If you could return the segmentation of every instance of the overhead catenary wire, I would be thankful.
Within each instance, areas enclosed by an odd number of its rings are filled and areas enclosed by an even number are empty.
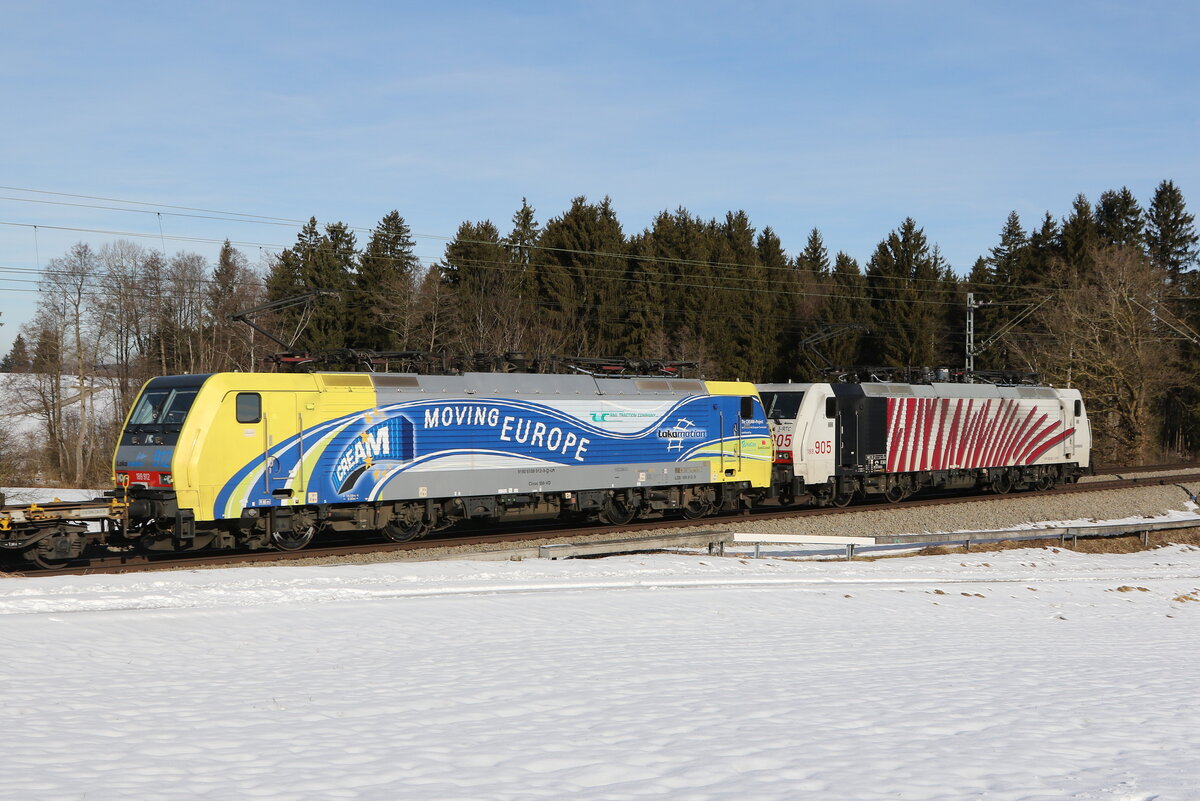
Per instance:
[[[746,294],[768,293],[774,297],[841,299],[875,304],[884,303],[921,304],[931,306],[958,307],[962,301],[953,294],[954,283],[941,278],[924,278],[855,274],[848,275],[859,291],[853,291],[840,279],[844,274],[830,271],[812,274],[820,283],[819,291],[786,284],[774,276],[783,273],[785,279],[797,279],[804,274],[794,263],[771,265],[654,256],[636,252],[616,252],[522,245],[526,251],[588,257],[611,265],[591,264],[586,268],[591,276],[605,280],[701,291],[723,290]],[[307,221],[189,207],[0,186],[10,191],[37,192],[58,196],[149,206],[147,210],[0,196],[0,200],[43,203],[156,214],[158,234],[0,221],[0,224],[33,228],[38,276],[48,272],[41,267],[38,228],[139,238],[157,238],[166,257],[166,241],[215,244],[227,242],[243,247],[258,247],[262,262],[264,249],[285,250],[288,246],[278,243],[248,242],[197,236],[165,236],[162,215],[284,226],[307,225]],[[515,262],[511,259],[455,259],[453,264],[414,256],[410,262],[422,271],[437,266],[477,267],[500,271],[514,271],[561,265],[538,259],[531,263]],[[640,274],[621,263],[674,268],[699,268],[694,276],[667,275],[663,269]],[[514,246],[503,240],[468,240],[409,233],[413,236],[509,249]],[[928,296],[888,297],[878,291],[882,282],[895,282],[896,289],[903,288]],[[569,303],[569,307],[583,310],[628,311],[635,307],[612,304]],[[784,330],[800,330],[788,326],[790,315],[765,313],[758,313]],[[333,255],[347,259],[363,255],[360,249],[333,250]],[[739,271],[737,285],[728,285],[721,280],[728,271]],[[723,309],[707,309],[704,313],[724,318],[735,316]],[[684,310],[665,310],[664,321],[680,318]],[[875,330],[907,330],[879,321]],[[344,294],[368,293],[366,289],[348,287],[341,290]],[[1001,288],[1004,284],[972,282],[970,286]],[[339,224],[347,231],[370,231],[377,230]],[[213,283],[208,278],[190,278],[190,282],[202,285]],[[537,305],[550,309],[559,308],[554,301],[543,301]],[[259,280],[228,285],[261,287]],[[1056,287],[1044,287],[1039,292],[1058,293],[1066,290]],[[625,322],[622,318],[610,317],[597,319],[609,322]],[[0,278],[0,280],[34,283],[23,279]],[[0,268],[0,272],[16,272],[20,268]],[[758,275],[745,276],[743,270],[754,270]],[[410,260],[376,257],[387,261]],[[171,207],[179,212],[160,211]],[[18,292],[38,291],[14,288]],[[176,292],[171,297],[187,297]]]
[[[757,315],[760,319],[780,324],[779,334],[798,333],[809,330],[811,326],[800,323],[789,315],[764,312]],[[187,292],[173,292],[169,294],[142,296],[143,304],[146,300],[163,302],[189,300],[200,303],[205,302],[206,296]],[[579,303],[571,307],[580,311],[616,311],[625,312],[634,311],[634,307],[611,304],[602,306],[589,303]],[[743,318],[743,313],[735,309],[718,308],[710,311],[707,315],[712,320],[733,320]],[[872,326],[872,333],[864,336],[875,337],[884,333],[895,333],[909,331],[905,326],[879,322]],[[665,307],[661,310],[664,323],[687,322],[682,309]],[[98,288],[93,288],[83,292],[83,296],[93,298],[109,298],[110,294]],[[1053,339],[1053,334],[1027,331],[1020,334],[1024,337],[1039,339]],[[536,308],[552,311],[559,310],[555,303],[541,301],[533,304]],[[35,288],[6,288],[7,291],[29,294],[38,294],[40,290]],[[626,321],[620,317],[599,318],[601,322],[622,323]],[[957,329],[947,329],[943,332],[952,337],[960,336],[963,332]],[[0,279],[4,281],[21,280],[17,279]]]
[[[691,282],[677,278],[654,279],[640,277],[633,280],[643,285],[702,290],[719,290],[738,293],[767,294],[776,297],[833,298],[868,302],[914,304],[951,307],[960,305],[956,299],[937,299],[870,297],[859,295],[840,294],[835,292],[812,292],[774,286],[726,286],[713,282]],[[519,270],[520,266],[497,262],[477,261],[475,266],[488,266],[498,270]],[[358,294],[370,294],[370,290],[354,287],[347,287],[337,290],[341,293]],[[40,275],[73,275],[71,271],[54,271],[45,269],[40,271]],[[11,267],[0,267],[0,273],[10,272],[31,273],[27,269]],[[195,278],[189,280],[202,284],[215,284],[212,278]],[[240,282],[234,285],[258,286],[259,282]],[[96,279],[116,275],[112,273],[96,273]],[[116,277],[136,281],[136,275],[121,275]],[[10,280],[27,280],[31,281],[35,279],[5,279]]]
[[[139,283],[135,275],[92,274],[83,275],[83,288],[89,297],[108,297],[121,287],[104,283],[104,278],[116,278],[118,282],[125,281],[128,286],[135,286]],[[79,274],[66,271],[43,271],[43,277],[32,277],[34,273],[27,268],[0,267],[0,282],[32,284],[39,286],[47,286],[46,275],[73,278],[80,278]],[[165,294],[146,293],[140,296],[148,300],[177,300],[206,301],[210,296],[202,292],[194,292],[178,285]],[[606,310],[632,311],[635,307],[616,303],[594,304],[580,298],[566,298],[568,307],[587,311]],[[199,287],[214,287],[218,284],[210,278],[189,276],[174,283]],[[774,321],[791,322],[794,316],[784,312],[776,313],[769,309],[759,312],[758,317]],[[707,311],[709,315],[720,317],[737,317],[743,313],[737,310],[718,307]],[[339,294],[351,296],[350,304],[355,305],[354,296],[365,294],[366,290],[345,287]],[[541,308],[553,309],[561,305],[552,301],[540,301],[535,304]],[[744,293],[762,292],[756,289],[745,287],[730,287],[729,291]],[[237,282],[233,285],[262,289],[261,282]],[[664,306],[661,310],[674,314],[683,313],[677,306]],[[12,291],[36,293],[40,290],[34,287],[28,289],[12,288]],[[31,277],[3,277],[6,271]],[[660,283],[667,286],[680,286],[679,281],[665,281]],[[790,293],[796,295],[813,296],[812,293]],[[882,299],[886,302],[905,302],[892,299]],[[788,293],[773,292],[774,297]],[[825,298],[837,296],[818,295]],[[620,321],[611,317],[608,321]],[[707,285],[700,288],[712,288]]]
[[[803,297],[851,300],[868,303],[917,303],[935,306],[958,307],[958,298],[934,299],[895,298],[840,294],[835,292],[814,292],[774,287],[735,286],[727,287],[715,284],[682,282],[678,279],[651,280],[643,277],[638,280],[643,283],[668,287],[703,290],[721,289],[744,294],[768,293],[773,297]],[[137,282],[136,275],[98,272],[89,276],[88,288],[93,296],[102,296],[114,288],[103,284],[104,277],[114,277],[120,281]],[[583,302],[576,298],[569,297],[564,299],[569,307],[586,311],[607,310],[631,311],[634,307],[610,303],[602,306]],[[759,311],[758,316],[774,322],[788,323],[793,319],[790,314]],[[181,280],[185,283],[200,286],[215,286],[216,282],[209,278],[193,275]],[[177,287],[169,297],[205,301],[206,295],[188,293]],[[717,308],[707,310],[705,314],[722,318],[734,318],[740,313]],[[873,327],[877,331],[897,331],[908,330],[901,326],[892,326],[884,322],[876,322]],[[509,263],[480,262],[501,269],[520,270],[522,265]],[[367,294],[368,290],[345,286],[340,293],[351,296]],[[26,268],[0,267],[0,273],[9,272],[28,275],[34,272]],[[4,281],[28,283],[42,283],[43,279],[0,278]],[[260,281],[236,282],[233,286],[261,288]],[[543,301],[537,304],[540,308],[555,309],[561,305],[552,301]],[[681,309],[669,309],[671,313],[664,316],[664,320],[676,319],[683,313]],[[73,275],[68,271],[42,270],[42,275]],[[601,318],[607,322],[622,322],[621,318]],[[798,322],[795,327],[784,330],[803,330]],[[1045,336],[1039,333],[1024,332],[1031,336]],[[36,292],[36,289],[14,291]],[[947,331],[952,335],[962,332]]]
[[[115,236],[160,239],[165,249],[165,240],[194,243],[222,244],[228,242],[233,246],[266,248],[286,250],[287,246],[281,244],[176,235],[169,237],[161,234],[65,226],[53,226],[5,221],[0,221],[0,225],[111,235]],[[651,262],[710,268],[742,269],[748,266],[733,263],[655,258],[649,258]],[[914,283],[923,281],[934,282],[937,288],[945,287],[946,282],[939,279],[920,279],[897,276],[873,276],[863,273],[854,277],[869,286],[870,281],[888,281]],[[512,266],[520,270],[542,264],[523,265],[507,262],[480,260],[460,260],[464,263],[495,266],[501,270]],[[937,305],[960,305],[958,300],[889,299],[877,298],[881,302],[925,303]],[[819,297],[834,297],[855,298],[859,296],[828,293],[798,293],[772,285],[771,292]],[[590,270],[595,274],[612,275],[624,278],[629,274],[624,268],[594,267]],[[753,269],[786,271],[789,276],[794,277],[799,273],[793,266],[779,268],[751,265]],[[424,260],[417,258],[417,262],[425,269],[445,262]],[[625,254],[621,259],[645,261],[639,254]],[[334,251],[334,255],[343,256],[361,255],[356,251]],[[1051,286],[1038,291],[1059,292],[1065,291]],[[836,282],[838,273],[820,274]],[[676,280],[663,280],[655,283],[678,285]],[[712,284],[698,288],[729,288]],[[759,277],[750,280],[764,282],[771,279]],[[375,257],[387,261],[398,260],[390,257]],[[503,243],[490,242],[486,244],[503,247]],[[596,254],[586,251],[569,251],[573,253]]]
[[[214,218],[195,214],[178,213],[72,203],[6,196],[0,196],[0,200],[86,207],[108,210],[159,214],[160,224],[162,214],[223,221],[293,226],[309,224],[309,220],[201,208],[136,200],[128,200],[81,194],[6,186],[0,186],[0,190],[32,193],[152,207],[158,209],[175,209],[181,212],[199,212],[205,215],[221,215]],[[573,255],[626,259],[634,257],[644,261],[726,267],[732,269],[789,270],[791,266],[775,267],[737,262],[715,262],[595,250],[583,250],[534,244],[521,245],[529,249]],[[424,234],[409,231],[411,237],[449,242],[459,241],[465,244],[504,244],[483,240],[459,240],[444,235]],[[879,275],[876,280],[894,280],[916,282],[940,283],[941,279]],[[151,236],[132,232],[108,232],[96,229],[76,229],[62,227],[67,230],[128,236]],[[372,233],[376,228],[336,223],[344,226],[346,230],[361,233]],[[172,237],[172,240],[217,243],[224,240],[217,239]],[[284,244],[274,244],[239,242],[243,246],[286,248]],[[1006,284],[990,282],[976,282],[975,286],[981,287],[1004,288]]]

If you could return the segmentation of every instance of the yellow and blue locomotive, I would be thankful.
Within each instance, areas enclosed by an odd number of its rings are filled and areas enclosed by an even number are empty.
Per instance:
[[[210,547],[305,547],[318,531],[380,531],[395,541],[408,540],[464,520],[573,516],[619,524],[674,511],[693,518],[746,504],[768,490],[772,470],[772,441],[759,396],[752,384],[671,378],[604,378],[582,375],[472,373],[456,376],[366,373],[222,373],[154,378],[146,384],[126,420],[113,461],[118,497],[129,504],[126,534],[152,550],[186,550]]]

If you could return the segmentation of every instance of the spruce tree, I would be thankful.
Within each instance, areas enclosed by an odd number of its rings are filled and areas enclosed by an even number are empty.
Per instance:
[[[340,222],[327,225],[325,234],[319,241],[318,246],[310,259],[302,263],[302,274],[308,287],[334,294],[319,297],[313,302],[310,319],[303,336],[308,350],[338,349],[347,346],[347,334],[351,320],[347,319],[346,308],[354,302],[350,291],[352,276],[357,267],[356,237],[346,224]]]
[[[786,357],[792,352],[785,343],[794,340],[799,329],[811,323],[820,299],[815,296],[818,285],[795,287],[793,295],[783,297],[777,309],[762,300],[774,294],[774,287],[785,286],[794,275],[794,268],[783,248],[781,240],[771,227],[763,227],[756,242],[757,257],[766,281],[764,289],[751,295],[751,304],[761,310],[769,325],[768,340],[765,344],[763,369],[767,378],[786,379],[793,370]],[[798,309],[796,314],[789,313],[791,309]]]
[[[634,358],[670,358],[670,350],[663,303],[667,281],[667,266],[662,260],[658,241],[649,229],[630,238],[629,248],[631,255],[625,277],[626,304],[624,316],[624,331],[619,343],[619,353]]]
[[[1094,250],[1101,244],[1100,234],[1089,201],[1082,193],[1075,197],[1070,215],[1063,221],[1061,239],[1062,255],[1065,262],[1075,275],[1086,276],[1090,274],[1094,266]]]
[[[566,213],[547,222],[539,242],[542,249],[533,275],[538,301],[543,310],[543,328],[558,334],[546,339],[557,342],[568,355],[611,355],[618,343],[625,302],[624,278],[628,266],[627,243],[609,197],[596,204],[588,203],[584,196],[575,198]]]
[[[713,359],[708,350],[707,331],[709,322],[717,304],[713,288],[715,280],[710,263],[711,246],[704,223],[681,206],[666,219],[665,226],[655,225],[654,234],[664,255],[669,259],[669,280],[664,301],[671,315],[671,336],[677,356],[682,359],[700,360],[707,371]]]
[[[1046,211],[1040,228],[1030,234],[1027,260],[1028,264],[1027,284],[1032,287],[1043,286],[1050,272],[1062,258],[1062,247],[1061,234],[1058,223],[1050,213]]]
[[[870,333],[870,306],[867,294],[866,280],[856,260],[843,252],[837,252],[826,288],[827,296],[817,315],[818,322],[823,326],[832,328],[844,326],[848,323],[857,323],[869,329],[865,330],[846,327],[840,335],[823,343],[818,348],[834,368],[849,368],[863,363],[862,344]],[[816,379],[817,375],[809,373],[787,377]]]
[[[1167,307],[1168,312],[1174,314],[1193,330],[1200,328],[1200,288],[1194,268],[1197,256],[1197,235],[1193,216],[1187,212],[1181,191],[1170,181],[1164,180],[1157,188],[1147,213],[1147,251],[1150,262],[1165,275],[1172,291],[1166,295],[1184,301]],[[1200,347],[1196,342],[1186,341],[1180,344],[1179,386],[1164,398],[1164,442],[1171,450],[1178,453],[1194,452],[1200,444],[1200,370]]]
[[[810,357],[802,352],[800,341],[816,332],[822,325],[819,315],[826,298],[830,269],[829,256],[820,231],[814,227],[809,233],[805,248],[789,265],[790,269],[783,273],[774,273],[780,276],[787,275],[786,280],[776,279],[778,285],[784,289],[775,305],[775,312],[784,316],[780,324],[781,333],[775,347],[780,350],[779,369],[782,378],[810,377]]]
[[[940,247],[935,244],[932,251],[933,269],[938,277],[933,298],[941,301],[940,314],[938,314],[937,329],[932,335],[934,359],[930,366],[950,366],[962,363],[964,355],[964,338],[958,333],[965,331],[965,310],[967,287],[965,282],[961,281],[941,254]]]
[[[942,296],[942,265],[931,251],[924,233],[911,217],[876,247],[866,272],[868,295],[871,301],[872,355],[882,366],[903,367],[920,367],[933,366],[942,333],[939,316],[946,301]]]
[[[762,297],[769,287],[767,275],[759,261],[755,240],[756,233],[745,211],[727,212],[723,222],[717,224],[713,270],[718,279],[716,293],[721,300],[721,307],[713,317],[709,331],[710,347],[717,348],[724,346],[721,361],[724,375],[742,380],[760,381],[765,378],[774,337],[772,318],[768,315],[748,311],[757,308],[756,299]]]
[[[523,300],[528,303],[532,287],[533,262],[538,256],[538,242],[541,235],[541,228],[536,219],[536,212],[528,203],[526,198],[522,198],[521,206],[512,216],[512,228],[504,243],[509,255],[510,262],[516,269],[517,278],[512,283],[518,289]]]
[[[518,349],[526,321],[520,317],[519,296],[516,286],[517,271],[495,225],[488,220],[474,223],[463,222],[447,247],[441,268],[446,284],[451,290],[455,327],[458,334],[458,348],[462,353],[494,355]]]
[[[805,248],[798,256],[796,262],[797,268],[808,272],[815,276],[821,274],[828,274],[830,270],[829,257],[820,229],[812,228],[807,239]]]
[[[18,332],[9,351],[0,362],[0,372],[11,373],[20,373],[29,372],[32,366],[32,362],[27,343],[22,334]]]
[[[999,243],[991,249],[990,262],[994,283],[1001,285],[990,292],[994,301],[1011,301],[1023,295],[1023,287],[1030,283],[1029,268],[1029,240],[1022,226],[1017,211],[1011,211],[1000,235]]]
[[[1181,274],[1191,269],[1196,264],[1198,238],[1193,214],[1187,213],[1182,193],[1171,180],[1163,180],[1157,188],[1147,214],[1148,222],[1146,236],[1148,253],[1152,263],[1167,273],[1173,282],[1177,282]]]
[[[968,274],[966,283],[969,291],[980,293],[986,293],[992,290],[996,278],[990,260],[979,256]]]
[[[1095,209],[1097,229],[1103,245],[1128,246],[1140,249],[1144,247],[1145,241],[1144,233],[1145,223],[1144,213],[1133,194],[1126,186],[1117,191],[1110,190],[1102,193]]]
[[[372,231],[352,280],[354,317],[349,344],[353,347],[379,351],[408,349],[416,322],[413,301],[421,266],[414,250],[415,245],[410,228],[398,211],[394,210],[383,217]]]
[[[295,350],[312,351],[342,348],[346,345],[347,322],[345,308],[351,276],[356,269],[357,256],[355,236],[344,223],[327,224],[325,235],[320,232],[315,218],[311,218],[297,236],[296,244],[279,255],[267,278],[266,285],[269,300],[279,300],[312,291],[329,292],[333,295],[316,297],[311,303],[306,314],[294,307],[277,314],[276,321],[280,329],[287,332],[281,339],[296,339]]]
[[[206,337],[208,348],[204,370],[219,371],[238,369],[252,369],[254,360],[249,345],[247,334],[251,329],[243,324],[231,321],[229,316],[261,303],[261,286],[250,268],[244,255],[226,239],[218,255],[217,262],[204,295],[204,307],[208,322]]]

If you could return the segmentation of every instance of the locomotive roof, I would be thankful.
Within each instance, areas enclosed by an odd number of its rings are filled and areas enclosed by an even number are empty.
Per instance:
[[[639,396],[652,395],[683,396],[710,393],[704,381],[692,379],[664,378],[600,378],[587,375],[538,374],[524,373],[467,373],[457,376],[380,373],[326,374],[316,374],[325,386],[335,386],[342,380],[360,381],[367,376],[377,391],[402,394],[562,396],[566,395],[591,396]]]
[[[1057,398],[1072,392],[1048,386],[1002,386],[991,384],[940,383],[914,384],[887,382],[821,384],[807,383],[782,383],[756,384],[757,390],[771,392],[806,391],[817,385],[831,387],[834,394],[843,397],[934,397],[989,398],[1004,397],[1027,398]]]
[[[996,398],[1000,397],[1019,398],[1058,398],[1060,393],[1054,388],[1046,386],[999,386],[991,384],[937,383],[925,384],[879,383],[832,384],[834,395],[850,397],[858,396],[877,397],[943,397],[966,398]]]

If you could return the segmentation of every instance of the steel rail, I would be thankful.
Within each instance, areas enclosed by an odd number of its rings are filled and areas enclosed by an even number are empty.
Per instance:
[[[68,564],[56,569],[9,570],[8,575],[25,577],[102,574],[236,565],[273,564],[367,554],[392,553],[400,557],[446,548],[464,550],[463,557],[488,550],[487,546],[503,546],[515,543],[530,545],[544,540],[552,542],[614,534],[703,527],[751,519],[757,521],[868,513],[883,513],[930,506],[949,506],[966,503],[1002,503],[1008,500],[1043,498],[1099,491],[1200,482],[1200,466],[1190,471],[1168,475],[1064,485],[1046,491],[1023,491],[1011,493],[917,497],[894,504],[881,500],[844,507],[823,507],[792,509],[766,506],[734,513],[697,519],[657,519],[616,526],[593,525],[568,528],[529,528],[528,524],[518,531],[416,540],[404,543],[357,540],[348,545],[330,545],[293,551],[264,550],[260,551],[173,553],[156,554],[131,550],[120,554],[91,558],[87,564]]]

